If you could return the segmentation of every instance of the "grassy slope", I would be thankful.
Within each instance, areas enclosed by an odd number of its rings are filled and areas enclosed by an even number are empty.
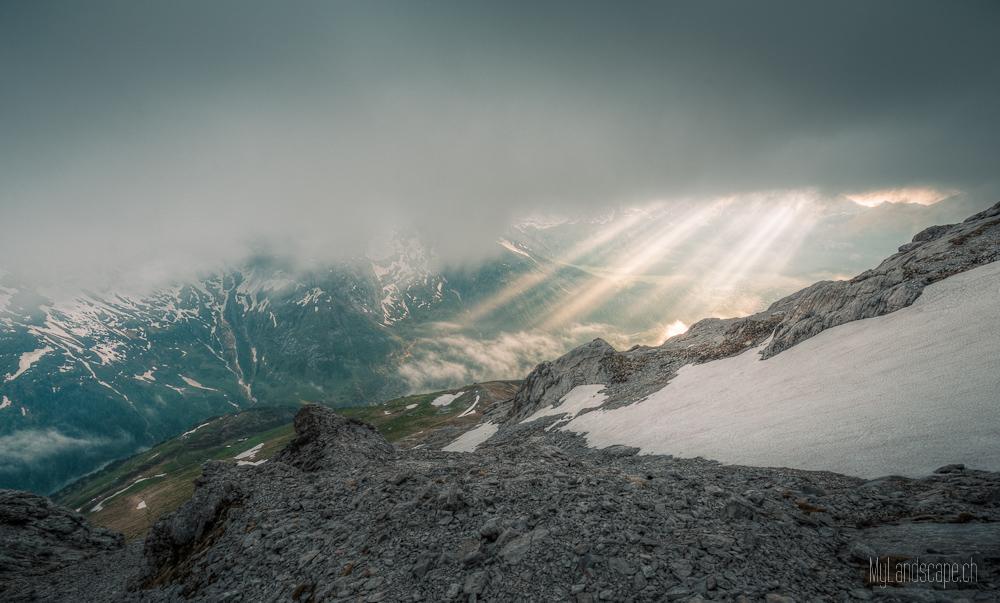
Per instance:
[[[122,532],[128,541],[144,537],[157,518],[178,508],[194,493],[193,480],[201,475],[201,464],[212,459],[236,462],[235,456],[260,444],[262,448],[249,460],[257,461],[268,458],[287,444],[295,434],[291,421],[295,408],[252,409],[208,419],[193,433],[173,438],[127,460],[113,469],[102,472],[88,480],[82,480],[53,495],[57,503],[82,511],[92,523]],[[513,396],[518,382],[490,382],[443,392],[403,397],[378,406],[338,409],[337,413],[375,424],[388,440],[402,447],[415,446],[435,430],[445,427],[464,428],[477,423],[484,408]],[[444,393],[466,392],[447,406],[435,407],[431,403]],[[464,417],[457,417],[475,403],[478,394],[480,400],[474,411]]]

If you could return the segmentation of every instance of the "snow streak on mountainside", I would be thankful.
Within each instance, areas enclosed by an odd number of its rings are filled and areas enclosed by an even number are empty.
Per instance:
[[[38,286],[12,272],[3,274],[0,319],[0,487],[20,487],[46,493],[71,477],[183,431],[201,419],[249,405],[312,402],[357,405],[385,400],[431,381],[461,381],[469,365],[483,378],[495,373],[516,378],[541,358],[531,354],[484,359],[485,364],[460,364],[463,345],[482,340],[481,346],[507,329],[524,330],[523,316],[534,313],[521,297],[513,315],[502,307],[493,315],[470,319],[467,300],[474,302],[530,271],[540,272],[539,262],[498,246],[504,255],[477,271],[457,273],[455,286],[446,275],[430,272],[427,252],[414,234],[396,234],[361,258],[314,270],[296,269],[274,258],[259,257],[196,280],[139,293],[121,289]],[[433,364],[408,373],[402,368],[429,357],[423,351],[445,333],[461,345],[446,345],[432,353]],[[545,305],[550,289],[542,288],[528,305]],[[544,351],[558,353],[580,342],[572,339]]]

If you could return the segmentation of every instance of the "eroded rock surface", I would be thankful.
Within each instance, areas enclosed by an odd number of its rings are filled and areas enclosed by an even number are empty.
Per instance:
[[[307,472],[345,465],[383,462],[393,454],[393,448],[374,426],[355,419],[345,418],[320,405],[312,404],[304,407],[294,418],[296,436],[287,447],[276,455],[273,460],[286,463]]]
[[[39,580],[44,581],[47,574],[69,566],[79,564],[95,556],[124,549],[125,543],[122,535],[105,528],[92,526],[82,514],[58,505],[48,498],[17,490],[0,490],[0,599],[29,598],[32,590],[29,583]]]
[[[996,547],[975,547],[978,580],[941,591],[926,583],[884,589],[868,581],[869,559],[905,553],[884,531],[894,525],[963,526],[963,531],[988,535],[1000,519],[1000,475],[963,468],[917,480],[890,477],[868,481],[831,473],[721,465],[708,460],[636,455],[635,448],[588,449],[581,438],[536,427],[522,429],[474,454],[409,449],[380,457],[380,462],[329,463],[308,472],[295,466],[304,447],[257,467],[206,463],[194,497],[177,512],[160,519],[146,540],[142,560],[117,552],[93,557],[84,565],[48,571],[42,582],[20,582],[21,600],[63,601],[75,584],[89,584],[73,601],[334,601],[338,602],[483,601],[659,602],[664,601],[851,601],[876,597],[885,601],[996,601],[998,596]],[[311,425],[313,441],[327,441],[322,450],[335,450],[368,426],[328,422]],[[967,539],[947,553],[963,554]],[[123,577],[129,577],[129,592],[122,592]]]

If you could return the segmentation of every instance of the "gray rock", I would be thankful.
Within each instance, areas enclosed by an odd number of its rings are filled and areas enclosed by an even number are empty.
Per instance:
[[[482,593],[486,584],[487,576],[485,572],[475,572],[467,578],[462,591],[467,594],[478,594]]]
[[[959,463],[955,464],[951,464],[943,466],[933,471],[936,474],[944,474],[957,473],[961,472],[965,470],[964,464]]]
[[[869,544],[863,541],[856,541],[850,546],[849,555],[851,559],[859,563],[866,564],[872,559],[876,559],[878,555],[874,548]]]
[[[295,436],[287,446],[272,457],[272,461],[286,463],[307,472],[345,465],[360,465],[375,462],[385,462],[393,453],[393,448],[374,426],[355,419],[344,418],[325,406],[310,404],[303,407],[295,416]]]
[[[589,569],[599,564],[603,563],[604,559],[599,555],[591,553],[584,556],[581,560],[581,566],[585,569]]]
[[[483,537],[495,542],[501,533],[501,529],[495,519],[489,519],[480,529],[480,533]]]
[[[529,532],[513,539],[503,548],[499,554],[507,564],[517,565],[527,554],[530,550],[533,534]]]
[[[22,577],[41,576],[73,563],[77,563],[98,554],[115,551],[123,548],[125,544],[123,535],[101,527],[95,527],[81,514],[53,503],[50,499],[23,491],[2,489],[0,493],[0,539],[4,543],[0,555],[0,584]]]
[[[691,596],[693,593],[689,588],[679,585],[670,588],[666,591],[665,596],[668,601],[674,601]]]

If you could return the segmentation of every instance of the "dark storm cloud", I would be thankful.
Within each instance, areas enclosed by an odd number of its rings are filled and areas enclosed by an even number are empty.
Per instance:
[[[267,244],[303,255],[353,251],[386,224],[416,225],[446,258],[475,254],[508,218],[532,209],[578,210],[655,199],[813,186],[834,193],[924,185],[950,189],[995,191],[1000,127],[994,108],[1000,87],[1000,5],[995,3],[851,2],[547,3],[267,3],[221,2],[5,3],[0,8],[0,250],[7,264],[66,265],[128,259],[153,271],[240,255],[248,244]]]

